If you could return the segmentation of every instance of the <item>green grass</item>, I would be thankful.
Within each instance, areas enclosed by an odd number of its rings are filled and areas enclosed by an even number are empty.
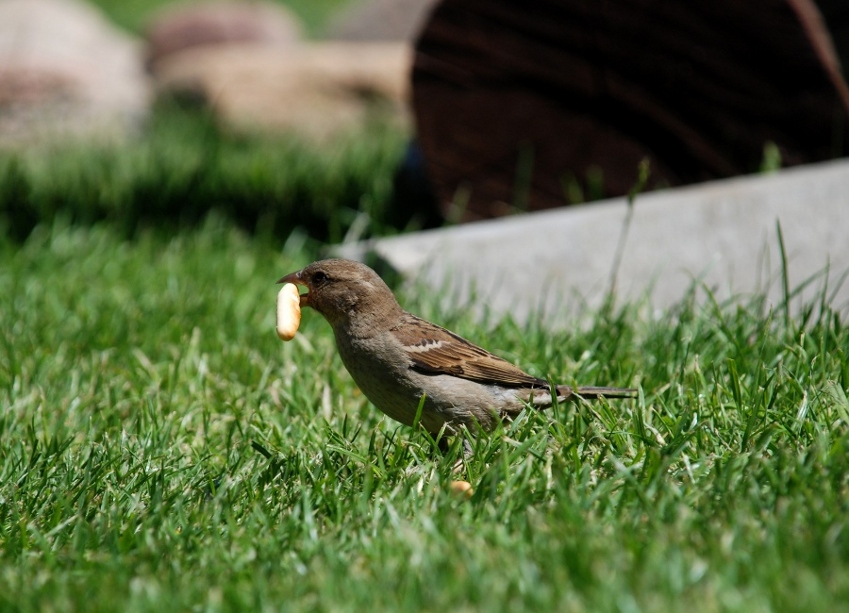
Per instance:
[[[155,12],[166,5],[179,3],[180,0],[93,0],[93,4],[97,6],[113,21],[118,25],[134,33],[141,34]],[[303,24],[308,34],[320,33],[327,20],[341,8],[348,4],[348,0],[274,0],[290,9]]]
[[[593,313],[586,328],[560,333],[500,320],[490,330],[458,312],[440,313],[432,296],[410,290],[403,302],[516,360],[521,366],[566,382],[640,386],[637,401],[562,406],[556,416],[528,413],[501,431],[474,442],[475,454],[455,473],[458,445],[442,458],[424,435],[387,421],[359,395],[336,356],[329,327],[309,310],[296,340],[284,345],[273,335],[274,280],[316,256],[314,251],[247,234],[222,215],[178,233],[160,228],[138,230],[130,240],[108,221],[85,228],[58,220],[39,226],[23,243],[2,242],[0,261],[0,611],[310,610],[849,611],[849,332],[839,316],[817,303],[789,318],[771,313],[759,299],[698,306],[689,295],[661,317],[647,317],[641,304]],[[447,484],[461,475],[476,488],[470,501],[449,494]]]
[[[406,134],[377,120],[329,145],[309,145],[289,136],[242,135],[219,129],[207,115],[163,104],[154,114],[147,130],[129,144],[67,146],[23,152],[0,151],[0,233],[22,241],[38,223],[51,224],[57,215],[72,223],[87,225],[106,220],[128,238],[148,226],[176,230],[193,227],[213,210],[246,229],[282,242],[293,232],[324,241],[339,242],[352,231],[359,237],[416,224],[417,211],[404,207],[390,207],[393,175],[402,155]]]
[[[274,280],[318,256],[321,244],[415,226],[414,212],[390,209],[391,179],[405,136],[377,124],[327,150],[290,140],[222,133],[206,118],[162,107],[140,139],[128,145],[0,156],[0,611],[368,610],[749,611],[849,611],[849,330],[825,300],[771,311],[758,296],[722,304],[692,299],[699,288],[658,317],[645,303],[581,314],[588,325],[560,333],[507,320],[476,323],[461,309],[441,311],[434,296],[410,289],[403,304],[495,349],[532,372],[566,382],[639,386],[638,400],[563,406],[549,414],[527,413],[501,431],[474,441],[474,456],[463,458],[458,443],[443,457],[427,436],[384,419],[358,392],[336,356],[329,327],[309,310],[294,342],[282,344],[273,333]],[[139,32],[154,3],[98,1],[118,23]],[[292,1],[313,34],[341,2]],[[470,480],[476,493],[468,500],[450,494],[449,484],[459,478]]]

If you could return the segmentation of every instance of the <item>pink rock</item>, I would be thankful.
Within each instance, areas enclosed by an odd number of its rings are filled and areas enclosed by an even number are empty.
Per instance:
[[[252,43],[270,46],[289,46],[301,39],[302,26],[294,15],[279,4],[263,2],[218,1],[214,2],[193,3],[168,6],[153,17],[146,33],[148,66],[155,70],[156,64],[166,57],[187,49],[204,46],[237,43]]]

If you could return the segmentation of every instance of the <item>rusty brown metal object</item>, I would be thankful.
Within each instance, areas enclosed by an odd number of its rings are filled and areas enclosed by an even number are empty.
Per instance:
[[[587,188],[586,177],[601,170],[605,197],[626,194],[636,182],[639,161],[648,157],[652,165],[650,187],[685,184],[757,171],[766,143],[775,143],[786,166],[833,158],[849,150],[846,121],[849,116],[849,94],[827,29],[812,0],[704,0],[686,3],[669,0],[623,0],[596,2],[577,0],[530,0],[520,5],[510,0],[444,0],[435,10],[418,40],[413,72],[413,101],[418,133],[430,177],[447,214],[452,200],[464,207],[463,220],[492,217],[516,208],[532,210],[567,205],[570,186]]]

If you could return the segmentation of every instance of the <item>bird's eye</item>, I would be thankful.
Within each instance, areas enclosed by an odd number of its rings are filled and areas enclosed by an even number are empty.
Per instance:
[[[313,274],[313,282],[317,284],[322,284],[328,281],[329,277],[324,271],[318,271]]]

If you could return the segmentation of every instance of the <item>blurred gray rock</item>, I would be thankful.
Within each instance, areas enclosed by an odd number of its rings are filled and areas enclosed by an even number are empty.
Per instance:
[[[849,268],[849,161],[841,160],[785,170],[775,174],[735,178],[644,194],[637,197],[617,276],[616,297],[619,302],[649,298],[652,305],[663,309],[680,301],[694,282],[699,288],[696,295],[704,300],[707,287],[719,301],[765,292],[772,307],[783,302],[782,265],[777,228],[780,223],[787,259],[787,270],[791,292],[813,279],[790,303],[796,311],[803,301],[818,297],[826,282],[832,307],[845,312],[849,309],[849,282],[841,283]],[[590,204],[503,218],[346,246],[336,251],[343,257],[382,261],[408,279],[441,294],[454,307],[470,302],[472,310],[509,314],[521,321],[542,310],[548,326],[569,324],[584,305],[596,308],[605,301],[628,213],[627,200],[620,198]]]
[[[137,129],[148,113],[151,90],[140,61],[140,47],[135,40],[112,25],[92,6],[76,0],[2,0],[0,7],[0,146],[18,146],[47,141],[74,139],[112,139],[125,137]]]
[[[367,0],[349,3],[331,23],[327,30],[327,37],[335,39],[358,41],[367,41],[388,40],[413,42],[418,35],[433,7],[437,4],[437,0]]]
[[[258,46],[280,47],[284,48],[292,46],[302,38],[302,25],[293,13],[278,3],[247,1],[222,1],[211,2],[192,2],[165,6],[153,15],[146,30],[148,68],[155,72],[157,63],[177,53],[191,48],[214,45],[252,43]]]

